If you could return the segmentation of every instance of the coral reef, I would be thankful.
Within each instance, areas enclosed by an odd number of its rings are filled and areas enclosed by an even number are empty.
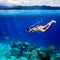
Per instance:
[[[0,44],[0,60],[60,60],[60,49],[55,47],[54,45],[53,47],[53,45],[48,48],[41,48],[40,46],[40,48],[31,44],[27,42],[12,42],[11,45],[5,45],[7,44],[3,45],[5,44]]]

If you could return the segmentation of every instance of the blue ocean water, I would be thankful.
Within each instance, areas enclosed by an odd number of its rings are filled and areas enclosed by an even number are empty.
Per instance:
[[[3,43],[8,43],[8,45],[11,41],[15,41],[28,42],[35,45],[43,47],[47,47],[51,45],[56,45],[54,46],[60,47],[60,10],[0,10],[0,42]],[[52,19],[55,20],[56,20],[56,24],[54,24],[48,29],[49,30],[44,33],[40,32],[30,33],[26,30],[30,27],[34,27],[36,25],[44,25],[51,21]]]

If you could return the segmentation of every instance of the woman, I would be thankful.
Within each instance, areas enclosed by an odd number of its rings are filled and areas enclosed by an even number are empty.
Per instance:
[[[30,31],[27,32],[37,32],[35,31],[45,32],[49,29],[47,28],[51,28],[50,27],[53,23],[57,23],[56,22],[55,20],[50,20],[52,21],[43,26],[42,25],[40,26],[38,25],[28,30]]]

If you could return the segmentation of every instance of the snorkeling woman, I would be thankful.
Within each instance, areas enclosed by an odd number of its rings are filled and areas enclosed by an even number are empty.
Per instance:
[[[52,21],[43,26],[41,25],[42,26],[37,25],[34,27],[28,30],[28,32],[36,32],[37,31],[42,32],[46,32],[54,22],[55,23],[57,22],[54,20],[50,20]]]

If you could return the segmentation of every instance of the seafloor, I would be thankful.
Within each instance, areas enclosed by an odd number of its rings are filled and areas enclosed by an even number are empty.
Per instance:
[[[12,42],[10,45],[6,44],[8,45],[0,43],[0,60],[60,60],[60,49],[55,47],[56,46],[51,46],[47,48],[40,47],[34,46],[34,45],[27,42]]]

